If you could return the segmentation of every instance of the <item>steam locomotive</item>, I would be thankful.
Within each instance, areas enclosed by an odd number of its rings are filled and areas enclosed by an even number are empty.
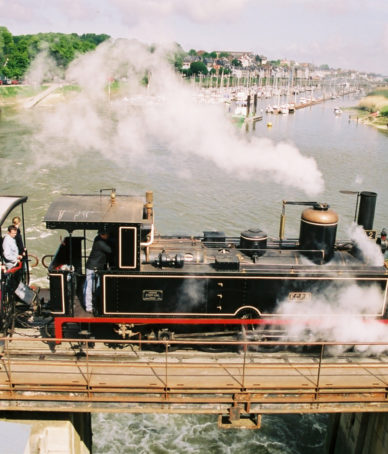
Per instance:
[[[8,333],[15,324],[42,323],[58,339],[81,330],[95,336],[129,338],[140,335],[150,339],[171,339],[186,333],[196,334],[239,331],[243,328],[260,336],[275,336],[288,324],[319,322],[323,317],[349,316],[337,303],[348,290],[354,287],[373,293],[373,302],[359,310],[355,307],[358,317],[386,320],[388,271],[384,264],[384,253],[388,246],[384,228],[379,235],[373,228],[377,193],[363,191],[357,194],[355,220],[368,238],[368,243],[379,249],[380,260],[372,262],[355,241],[335,239],[339,217],[326,203],[283,201],[278,238],[272,238],[259,228],[249,228],[236,237],[229,237],[220,231],[205,231],[202,236],[163,236],[158,233],[154,224],[153,192],[148,192],[143,196],[118,195],[113,188],[108,194],[103,190],[93,195],[62,195],[50,205],[44,219],[47,229],[64,230],[68,233],[54,254],[45,256],[41,261],[48,269],[49,289],[36,289],[29,285],[29,267],[22,265],[15,271],[2,269],[1,290],[1,327]],[[85,265],[88,254],[86,232],[102,230],[108,231],[113,253],[105,269],[96,269],[93,291],[93,314],[88,314],[83,307],[83,288],[85,280]],[[285,238],[285,214],[287,205],[299,205],[303,207],[298,238]],[[1,225],[12,210],[26,202],[27,197],[0,197]],[[323,309],[321,304],[314,310],[314,302],[326,297],[330,300],[330,310]]]

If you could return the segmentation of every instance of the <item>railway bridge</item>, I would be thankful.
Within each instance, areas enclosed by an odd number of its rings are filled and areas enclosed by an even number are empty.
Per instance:
[[[388,344],[374,343],[359,344],[279,342],[263,342],[219,340],[185,340],[145,341],[140,339],[120,341],[88,339],[59,339],[19,336],[1,338],[0,389],[0,411],[3,418],[12,419],[13,415],[24,418],[39,419],[39,414],[50,420],[47,415],[67,414],[72,421],[83,415],[88,419],[81,420],[83,449],[68,452],[88,452],[91,445],[90,412],[162,413],[214,413],[221,428],[259,428],[261,415],[273,413],[364,413],[382,413],[388,411]]]

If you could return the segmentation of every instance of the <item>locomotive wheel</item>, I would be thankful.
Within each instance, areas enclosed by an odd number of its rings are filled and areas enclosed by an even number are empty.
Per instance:
[[[250,323],[241,325],[241,334],[243,340],[261,340],[263,330],[255,324],[248,324]],[[251,319],[257,319],[261,316],[255,311],[251,309],[245,309],[238,314],[240,319],[244,320]]]
[[[241,340],[246,341],[266,341],[273,340],[272,337],[268,337],[271,328],[267,326],[252,324],[243,324],[240,332]],[[257,319],[261,317],[257,312],[251,309],[247,309],[240,312],[240,318],[245,320],[248,319]],[[274,352],[278,351],[279,347],[275,345],[262,345],[254,347],[254,351],[270,352]],[[250,347],[251,350],[253,347]]]

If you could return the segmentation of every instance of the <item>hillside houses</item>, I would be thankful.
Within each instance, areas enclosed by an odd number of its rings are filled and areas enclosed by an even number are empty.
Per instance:
[[[192,51],[184,56],[181,69],[183,72],[190,71],[190,65],[195,62],[203,62],[206,67],[208,73],[217,75],[228,74],[238,78],[256,77],[289,80],[305,80],[318,81],[335,77],[341,77],[345,75],[348,77],[374,80],[374,76],[353,71],[329,68],[327,64],[316,68],[313,64],[305,62],[297,62],[285,59],[275,60],[269,60],[266,56],[244,51],[223,51],[219,50],[209,53],[203,50],[196,51]]]

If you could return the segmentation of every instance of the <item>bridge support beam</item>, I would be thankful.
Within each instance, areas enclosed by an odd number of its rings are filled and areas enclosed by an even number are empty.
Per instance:
[[[91,454],[92,450],[91,413],[59,412],[10,412],[2,411],[0,414],[0,420],[30,426],[30,432],[24,454],[46,454],[50,453],[65,454]],[[11,431],[17,434],[17,427],[14,423]]]
[[[388,452],[388,413],[343,413],[331,415],[326,443],[326,454],[379,454]]]

